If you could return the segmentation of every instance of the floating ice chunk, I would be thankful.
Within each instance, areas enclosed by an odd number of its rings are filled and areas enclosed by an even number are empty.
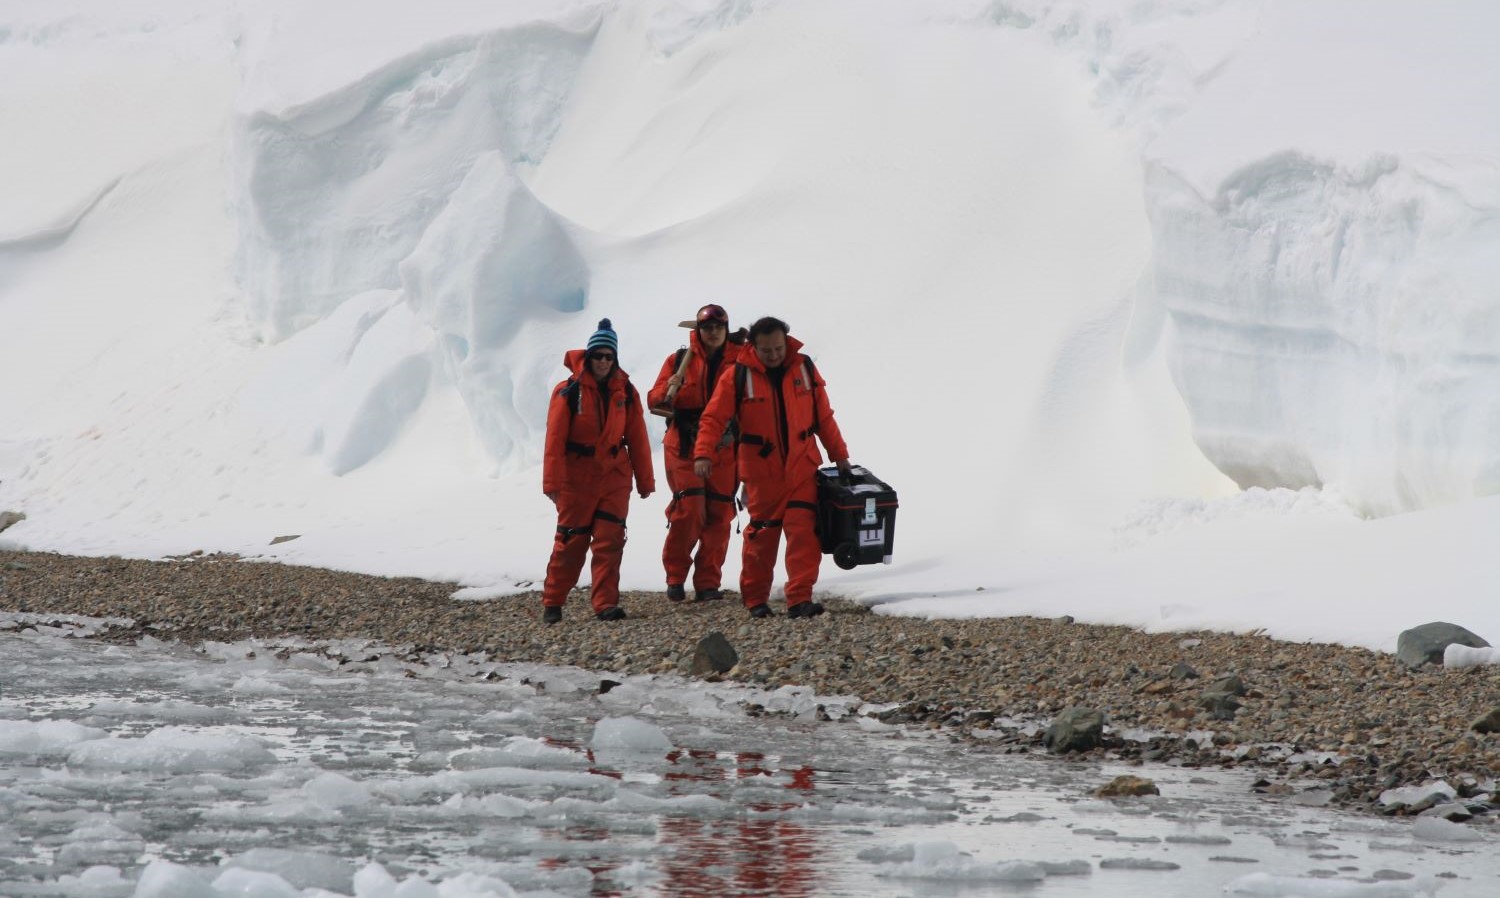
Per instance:
[[[1480,833],[1470,827],[1438,817],[1420,817],[1413,826],[1413,837],[1419,840],[1445,842],[1469,842],[1482,840]]]
[[[359,807],[370,803],[371,795],[368,787],[341,774],[330,772],[323,772],[302,785],[301,790],[306,796],[319,804],[329,808]]]
[[[1328,805],[1333,797],[1333,792],[1328,789],[1316,788],[1297,793],[1288,799],[1290,803],[1303,806],[1320,807]]]
[[[171,721],[202,724],[223,723],[240,717],[235,709],[221,707],[217,708],[185,701],[142,702],[135,701],[103,700],[94,703],[88,710],[89,715],[128,718],[151,718],[157,721]]]
[[[332,658],[313,652],[297,652],[290,655],[286,660],[286,664],[290,667],[298,669],[325,672],[336,670],[340,663]]]
[[[370,863],[355,874],[353,895],[357,898],[515,898],[517,892],[506,882],[498,877],[468,872],[461,873],[438,884],[434,884],[417,876],[408,877],[398,882],[384,867],[377,863]],[[591,878],[587,871],[582,871],[590,882]]]
[[[661,873],[651,864],[638,860],[634,860],[610,870],[607,874],[608,879],[616,883],[627,886],[649,887],[658,884],[662,879]]]
[[[293,690],[264,676],[250,675],[240,677],[231,687],[231,691],[245,695],[273,695],[289,693]]]
[[[501,749],[478,749],[457,752],[450,756],[449,763],[455,770],[467,770],[506,766],[545,769],[579,769],[588,767],[588,758],[580,752],[528,737],[514,737]]]
[[[1457,795],[1457,791],[1443,780],[1436,780],[1420,785],[1386,790],[1377,798],[1377,803],[1384,806],[1401,805],[1413,805],[1421,803],[1432,797],[1439,801],[1454,799]]]
[[[1021,882],[1034,882],[1044,880],[1047,872],[1040,864],[1014,861],[998,862],[985,862],[976,860],[949,841],[927,841],[913,844],[911,861],[884,864],[875,874],[887,878],[906,878],[948,881]]]
[[[398,884],[394,877],[380,864],[372,862],[359,870],[354,877],[354,898],[393,898]]]
[[[106,770],[178,773],[209,771],[233,772],[273,763],[276,757],[258,740],[244,735],[195,732],[178,727],[163,727],[138,738],[109,738],[82,743],[68,753],[68,762],[71,766]]]
[[[105,739],[109,734],[104,730],[80,725],[69,721],[52,720],[28,721],[0,720],[0,755],[47,755],[66,754],[75,746],[89,741]]]
[[[274,874],[297,888],[319,888],[346,894],[351,890],[355,871],[352,865],[341,859],[321,853],[261,847],[249,850],[224,862],[224,867]]]
[[[443,803],[442,807],[454,815],[468,815],[494,819],[520,819],[526,817],[536,809],[537,805],[504,794],[492,794],[476,798],[455,794]]]
[[[132,898],[200,898],[214,893],[208,881],[191,868],[163,860],[153,860],[145,867],[138,880]]]
[[[1255,872],[1230,883],[1224,888],[1227,894],[1249,895],[1264,898],[1413,898],[1420,895],[1432,895],[1438,887],[1438,882],[1429,876],[1401,882],[1357,882],[1346,880],[1283,876]]]
[[[223,871],[211,884],[216,895],[233,896],[237,898],[300,898],[300,891],[285,880],[276,874],[238,868],[230,868]]]
[[[110,862],[131,862],[145,849],[145,841],[139,835],[122,828],[105,814],[92,815],[79,824],[68,834],[66,843],[57,851],[57,861],[69,867],[76,867],[88,864],[104,864]]]
[[[126,898],[132,894],[134,883],[123,877],[118,867],[103,865],[96,865],[88,868],[78,875],[60,875],[56,882],[56,892],[75,898]]]
[[[1455,643],[1447,646],[1444,652],[1443,665],[1448,668],[1458,668],[1494,664],[1500,664],[1500,648],[1494,647],[1472,647],[1460,645]]]
[[[673,744],[664,731],[654,725],[632,717],[617,718],[603,718],[596,724],[590,745],[595,749],[651,754],[659,754],[671,751]]]
[[[368,783],[373,794],[408,801],[417,801],[433,793],[443,794],[481,792],[502,789],[524,790],[530,793],[559,792],[563,791],[608,797],[613,795],[619,784],[617,780],[609,776],[583,772],[529,770],[516,768],[486,768],[472,771],[447,771],[428,776],[397,778]]]
[[[440,883],[433,894],[438,898],[514,898],[518,894],[507,882],[495,877],[469,872],[465,872]],[[404,885],[396,891],[395,898],[408,898],[403,890]]]
[[[800,717],[814,715],[819,704],[817,695],[812,688],[800,686],[782,686],[774,691],[763,703],[765,708],[769,711],[789,714]]]
[[[603,809],[628,813],[658,813],[679,816],[712,817],[733,817],[739,813],[738,807],[709,795],[686,795],[662,798],[647,795],[628,789],[620,789],[615,797],[602,804]]]

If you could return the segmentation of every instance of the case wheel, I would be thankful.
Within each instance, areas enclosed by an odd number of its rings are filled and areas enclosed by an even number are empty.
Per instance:
[[[852,543],[845,542],[838,545],[833,553],[834,561],[839,568],[850,571],[860,565],[861,553],[858,547]]]

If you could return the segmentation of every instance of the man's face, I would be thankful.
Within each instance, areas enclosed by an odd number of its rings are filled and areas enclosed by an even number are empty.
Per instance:
[[[711,351],[717,350],[727,342],[727,326],[721,322],[713,321],[704,321],[697,325],[698,335],[705,348]]]
[[[786,334],[774,330],[772,333],[759,335],[754,339],[754,345],[757,356],[765,367],[770,368],[780,367],[784,362],[786,355]]]

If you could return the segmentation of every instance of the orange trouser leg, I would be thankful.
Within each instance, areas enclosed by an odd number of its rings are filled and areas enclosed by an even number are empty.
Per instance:
[[[601,498],[593,518],[591,602],[595,613],[617,606],[619,597],[620,565],[627,536],[625,522],[629,499],[629,481],[623,489],[612,489]]]
[[[787,546],[785,559],[787,576],[785,592],[789,607],[811,600],[814,586],[817,582],[822,556],[821,544],[816,531],[816,481],[810,479],[800,484],[789,494],[787,507],[783,514],[783,525]]]
[[[744,531],[740,585],[744,603],[747,609],[764,603],[769,599],[782,531],[783,517],[786,509],[787,489],[781,480],[769,481],[747,482],[745,489],[746,504],[750,522]]]
[[[745,607],[750,608],[766,603],[770,594],[781,533],[781,527],[770,523],[759,525],[755,522],[765,520],[752,517],[752,523],[744,530],[740,587]]]
[[[735,516],[734,494],[738,487],[732,456],[725,464],[715,464],[709,481],[704,523],[694,563],[694,587],[699,590],[716,589],[721,586],[723,563],[727,555],[730,538],[731,525]]]
[[[685,584],[693,558],[693,551],[701,536],[706,520],[706,508],[705,483],[692,471],[692,459],[683,459],[669,451],[665,459],[666,480],[674,496],[667,507],[668,533],[663,545],[662,558],[667,584]]]
[[[597,493],[591,492],[565,491],[559,494],[557,502],[558,524],[543,590],[543,606],[561,606],[565,604],[568,592],[576,585],[590,545],[594,523],[593,516],[598,503]]]
[[[734,493],[738,486],[732,449],[724,449],[714,455],[712,473],[706,482],[692,471],[692,459],[683,459],[669,451],[665,463],[667,481],[675,496],[667,509],[669,529],[663,548],[663,566],[668,584],[685,584],[691,566],[694,589],[717,589],[721,584],[722,568],[728,549],[730,529],[735,515]]]

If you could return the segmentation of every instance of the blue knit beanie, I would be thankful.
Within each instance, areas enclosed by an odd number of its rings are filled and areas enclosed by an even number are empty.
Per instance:
[[[597,348],[606,348],[618,354],[618,341],[616,333],[613,329],[611,322],[608,318],[599,320],[598,329],[589,339],[586,345],[586,349],[591,351]]]

